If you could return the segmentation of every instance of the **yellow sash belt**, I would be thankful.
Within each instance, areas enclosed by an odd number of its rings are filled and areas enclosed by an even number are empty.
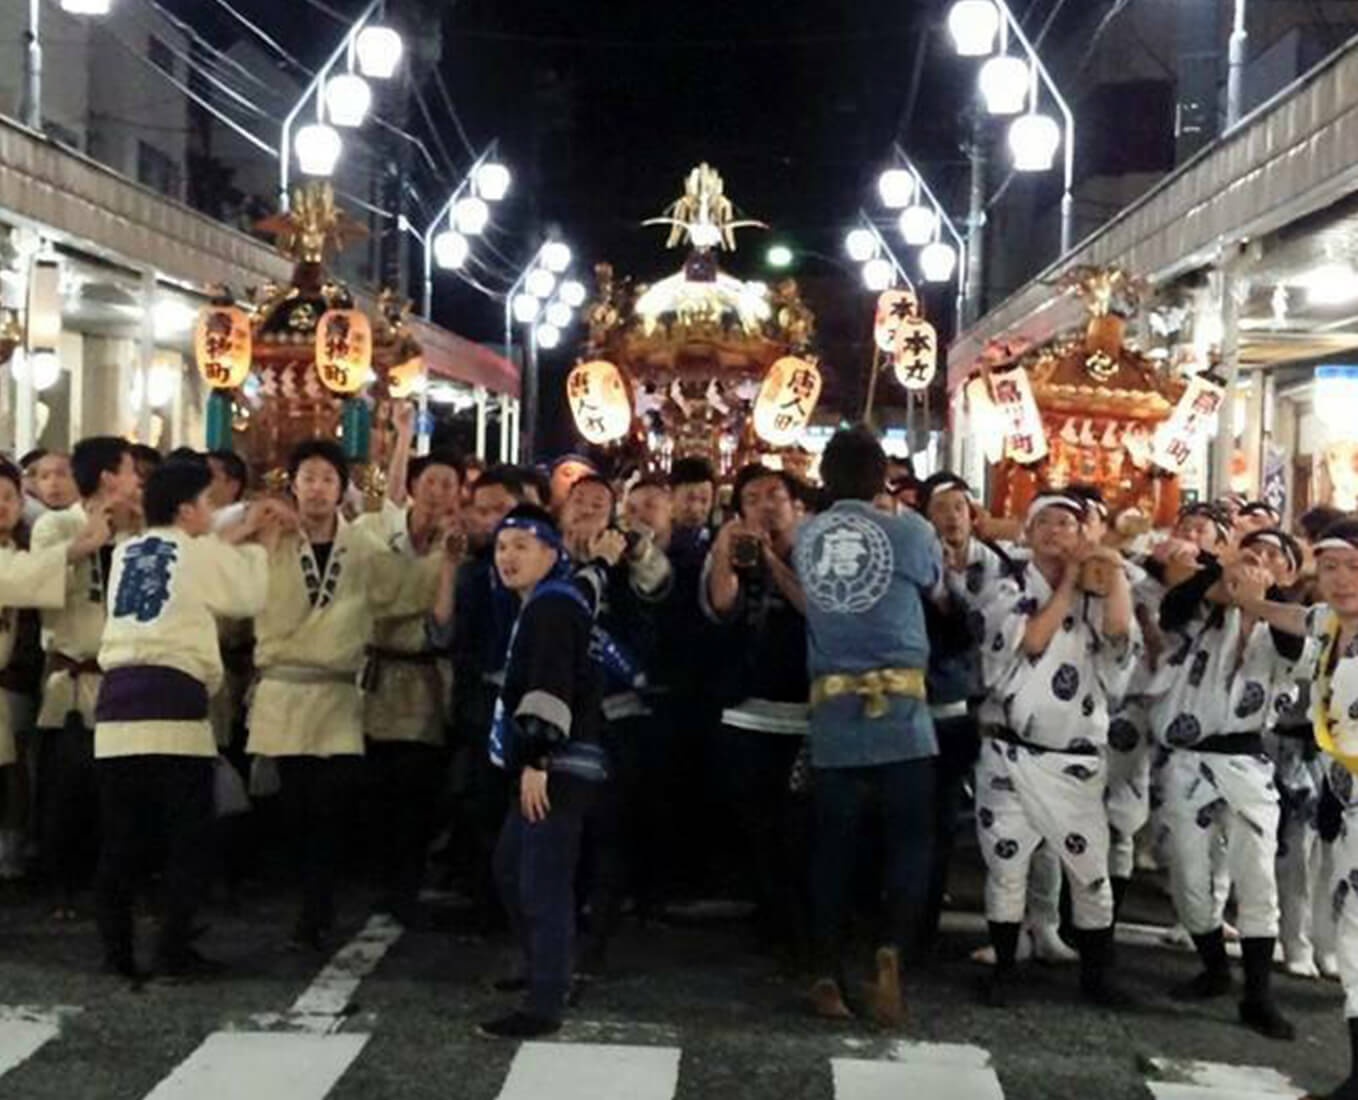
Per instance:
[[[926,694],[924,669],[915,668],[892,668],[871,670],[856,674],[845,673],[831,674],[817,678],[811,687],[811,707],[816,707],[830,699],[846,695],[857,695],[864,698],[864,715],[871,720],[884,717],[889,711],[889,695],[925,700]]]

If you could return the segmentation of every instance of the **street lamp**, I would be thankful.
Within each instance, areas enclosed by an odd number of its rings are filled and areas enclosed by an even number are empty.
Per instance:
[[[866,228],[859,227],[852,230],[846,235],[845,244],[846,250],[851,259],[860,263],[868,261],[876,255],[877,249],[877,237],[875,233]]]
[[[384,10],[385,0],[371,0],[284,118],[280,134],[278,191],[280,210],[286,212],[291,204],[288,190],[291,157],[295,151],[302,173],[326,177],[333,173],[342,145],[339,135],[327,122],[327,115],[335,125],[354,126],[361,124],[371,103],[371,91],[363,77],[386,79],[393,75],[403,52],[401,37],[394,29],[370,22],[380,9]],[[292,143],[293,126],[305,104],[315,96],[317,121],[297,131],[295,150]],[[331,77],[332,70],[347,57],[347,72]]]
[[[979,76],[979,86],[988,113],[997,116],[1005,116],[1017,114],[1023,110],[1027,98],[1031,80],[1029,66],[1021,59],[1008,54],[1001,54],[990,58],[982,65]]]
[[[875,224],[864,211],[859,210],[859,225],[849,232],[846,238],[846,247],[851,239],[857,248],[849,248],[851,258],[861,263],[860,273],[864,286],[871,291],[878,292],[891,288],[901,281],[914,292],[914,285],[894,252]]]
[[[573,309],[578,308],[585,302],[587,294],[584,285],[577,280],[571,279],[563,282],[560,287],[558,293],[559,298],[568,306]]]
[[[499,143],[496,139],[484,149],[427,226],[420,238],[423,248],[424,274],[422,313],[426,319],[431,319],[434,263],[444,270],[457,270],[470,256],[470,238],[483,232],[489,217],[489,209],[483,200],[469,193],[474,186],[480,191],[484,169],[494,166],[503,174],[501,196],[508,191],[510,170],[493,160]],[[488,199],[490,194],[481,191]]]
[[[915,193],[914,179],[908,171],[898,168],[890,168],[881,173],[878,180],[879,195],[884,206],[889,209],[901,209],[909,204]]]
[[[791,266],[795,258],[791,248],[785,245],[779,244],[770,247],[766,253],[766,263],[771,267],[777,269],[784,269]]]
[[[463,234],[454,229],[449,229],[436,234],[432,243],[435,264],[442,270],[456,270],[461,268],[469,257],[471,244]]]
[[[42,51],[40,33],[40,0],[28,0],[28,24],[24,36],[25,44],[22,93],[19,114],[24,125],[35,131],[43,130],[42,105]],[[61,8],[69,14],[83,16],[101,16],[109,13],[112,0],[61,0]]]
[[[507,194],[511,181],[511,173],[504,164],[497,162],[487,162],[480,165],[476,173],[476,189],[480,197],[490,202],[500,202]]]
[[[933,283],[945,283],[951,280],[957,267],[958,251],[946,242],[935,240],[924,246],[919,255],[920,268],[925,281]]]
[[[1074,118],[1068,104],[1005,0],[957,0],[949,14],[949,24],[959,56],[984,56],[994,51],[996,34],[990,31],[992,17],[997,32],[1000,58],[1007,53],[1009,34],[1013,35],[1027,56],[1027,113],[1016,119],[1009,131],[1009,143],[1017,171],[1043,171],[1051,166],[1057,147],[1064,142],[1064,185],[1061,203],[1061,255],[1068,253],[1073,245],[1074,215],[1073,184],[1074,170]],[[990,66],[988,79],[983,68],[981,90],[990,113],[1017,113],[1012,110],[999,110],[1013,106],[1018,69],[1006,61],[1001,67]],[[1062,135],[1055,120],[1038,112],[1039,86],[1044,85],[1065,121]]]
[[[490,211],[486,202],[475,195],[469,195],[458,200],[452,210],[452,221],[457,230],[467,236],[477,236],[483,233],[489,221]]]
[[[529,293],[523,292],[513,296],[512,311],[514,320],[522,324],[530,324],[536,320],[541,307],[540,299]]]
[[[556,284],[556,279],[552,272],[545,267],[536,267],[529,271],[523,282],[524,288],[531,294],[540,299],[545,300],[552,294]]]
[[[919,247],[928,243],[934,238],[939,220],[931,207],[917,204],[908,207],[902,212],[898,224],[898,228],[903,240],[907,245]]]
[[[572,250],[564,241],[549,238],[538,248],[505,294],[504,333],[505,356],[511,356],[515,321],[527,328],[528,335],[521,389],[523,457],[530,462],[534,456],[538,399],[538,349],[552,350],[560,345],[564,329],[573,320],[574,302],[583,303],[585,296],[584,287],[575,280],[564,278],[573,260]],[[502,438],[502,457],[511,460],[507,440]],[[554,290],[558,292],[556,299],[548,302]]]
[[[876,292],[884,291],[892,286],[894,282],[895,271],[891,261],[881,256],[870,259],[864,263],[862,270],[862,276],[864,284],[868,290]]]
[[[898,230],[906,243],[921,249],[918,259],[924,282],[950,282],[955,271],[959,273],[956,301],[957,322],[960,327],[966,295],[959,260],[966,255],[966,241],[914,163],[899,145],[893,145],[892,154],[896,167],[910,174],[917,200],[902,211],[898,223]],[[952,245],[942,239],[945,231],[952,240]]]

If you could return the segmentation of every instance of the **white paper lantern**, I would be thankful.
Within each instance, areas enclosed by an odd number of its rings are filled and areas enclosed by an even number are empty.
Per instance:
[[[559,344],[561,339],[561,332],[559,328],[549,323],[545,323],[537,326],[535,332],[537,343],[540,348],[548,350],[556,348]]]
[[[893,285],[895,274],[893,266],[889,260],[880,257],[876,257],[865,262],[862,269],[862,276],[864,284],[869,291],[884,291]]]
[[[1031,84],[1031,74],[1028,66],[1022,59],[1009,55],[999,55],[989,59],[982,65],[979,76],[979,86],[988,114],[1000,116],[1017,114],[1023,110]]]
[[[901,212],[898,224],[900,234],[906,244],[913,246],[924,246],[933,239],[938,225],[938,216],[931,207],[922,205],[911,205]]]
[[[552,272],[541,266],[530,271],[524,280],[524,286],[528,293],[545,300],[552,294],[556,284],[556,280]]]
[[[914,196],[915,190],[915,181],[913,176],[908,170],[901,168],[893,168],[882,172],[878,180],[878,191],[883,205],[889,209],[899,209],[908,205]]]
[[[498,202],[504,198],[511,184],[511,173],[506,166],[497,162],[486,162],[479,166],[476,173],[476,190],[481,197],[490,202]]]
[[[547,306],[544,316],[548,323],[558,328],[563,329],[569,326],[572,320],[572,309],[565,303],[558,300],[551,303]]]
[[[470,244],[463,234],[455,230],[446,230],[436,235],[432,243],[435,263],[443,270],[453,270],[461,268],[469,256]]]
[[[869,230],[860,227],[852,230],[846,235],[845,244],[846,250],[851,259],[861,263],[872,259],[877,249],[877,243],[875,237]]]
[[[890,289],[881,293],[878,298],[874,319],[874,340],[878,349],[884,352],[894,352],[896,345],[896,335],[900,326],[905,320],[918,314],[918,303],[914,294],[908,289]]]
[[[629,390],[620,370],[612,362],[597,360],[577,365],[568,375],[566,387],[567,398],[577,430],[590,443],[602,446],[624,438],[631,427],[633,415]]]
[[[536,320],[541,307],[541,301],[531,293],[525,293],[515,295],[512,305],[513,316],[519,323],[529,324]]]
[[[783,357],[774,362],[762,382],[754,404],[753,425],[756,435],[772,447],[787,447],[797,442],[815,410],[822,388],[821,373],[813,362],[793,357]]]
[[[334,125],[342,127],[359,127],[363,122],[371,105],[372,93],[367,81],[354,73],[343,73],[330,79],[325,85],[324,96],[328,117]]]
[[[477,236],[484,231],[489,221],[490,213],[487,203],[477,196],[467,196],[458,200],[453,208],[452,215],[453,223],[457,230],[466,236]]]
[[[342,148],[342,142],[339,134],[334,128],[324,123],[313,123],[299,128],[294,141],[294,148],[302,174],[319,177],[328,177],[332,175]]]
[[[915,391],[927,389],[936,374],[938,349],[937,334],[933,326],[921,317],[911,317],[904,320],[896,329],[892,359],[893,371],[898,382],[908,390]]]
[[[40,348],[26,353],[19,348],[14,351],[11,358],[11,373],[17,382],[26,376],[30,377],[33,390],[38,393],[48,389],[60,378],[60,361],[55,351],[49,348]]]
[[[572,308],[578,308],[585,302],[587,294],[585,287],[578,280],[567,280],[561,284],[558,295],[561,301]]]
[[[551,241],[543,245],[541,252],[541,263],[550,273],[559,274],[563,272],[570,266],[572,258],[571,250],[566,243],[559,241]]]
[[[946,282],[951,279],[956,268],[957,253],[953,246],[945,242],[936,241],[924,246],[919,255],[920,268],[925,281],[939,283]]]
[[[371,25],[360,30],[355,41],[355,47],[360,71],[365,76],[376,79],[386,79],[392,76],[401,59],[403,52],[403,43],[400,34],[390,27]]]
[[[1060,142],[1060,130],[1055,120],[1047,115],[1034,113],[1017,117],[1010,126],[1008,140],[1015,170],[1022,172],[1036,172],[1049,170],[1052,166],[1055,154]]]
[[[965,57],[981,57],[993,52],[996,37],[1000,29],[1001,14],[992,0],[957,0],[950,10],[947,21],[948,28],[958,54]]]

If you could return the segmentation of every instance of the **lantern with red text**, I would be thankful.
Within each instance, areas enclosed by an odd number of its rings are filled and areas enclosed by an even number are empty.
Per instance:
[[[627,385],[618,366],[604,360],[596,360],[577,365],[568,375],[566,387],[568,401],[577,430],[587,442],[597,445],[606,445],[624,438],[631,427],[633,412]]]
[[[347,396],[354,394],[370,379],[373,345],[370,322],[362,312],[350,309],[331,309],[322,315],[316,327],[315,362],[318,375],[323,385],[334,393]]]
[[[786,447],[796,442],[809,421],[818,401],[822,387],[821,373],[813,362],[793,357],[783,357],[774,362],[764,379],[754,404],[754,430],[761,440],[774,447]]]
[[[904,320],[897,328],[892,358],[894,372],[897,379],[906,390],[923,390],[929,386],[935,375],[937,363],[937,332],[931,324],[919,317],[911,317]]]
[[[874,339],[878,349],[884,352],[891,352],[895,350],[898,330],[905,321],[918,315],[918,304],[913,292],[903,289],[888,289],[878,296],[874,324]]]
[[[201,375],[211,390],[206,403],[205,424],[206,447],[211,450],[230,449],[232,445],[232,399],[229,391],[241,385],[249,374],[252,357],[252,336],[249,318],[245,312],[227,301],[207,306],[200,311],[195,331],[195,359]]]

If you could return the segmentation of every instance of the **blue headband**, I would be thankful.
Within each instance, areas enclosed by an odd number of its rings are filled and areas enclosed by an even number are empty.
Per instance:
[[[539,519],[527,516],[515,516],[506,516],[498,525],[495,532],[496,536],[503,530],[521,530],[529,533],[562,555],[566,553],[561,534],[551,525]]]

